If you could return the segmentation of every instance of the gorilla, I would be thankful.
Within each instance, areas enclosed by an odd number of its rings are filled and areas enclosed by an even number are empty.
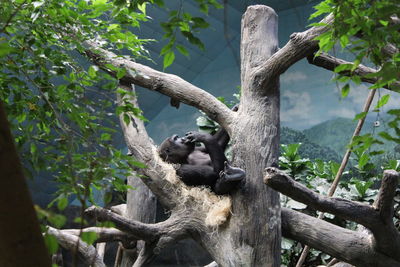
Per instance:
[[[170,137],[163,141],[159,148],[160,157],[167,162],[181,165],[176,170],[177,174],[186,185],[193,186],[205,185],[210,187],[217,195],[226,194],[233,190],[245,177],[244,170],[230,166],[224,153],[224,151],[229,141],[229,135],[222,127],[213,135],[207,133],[193,132],[188,132],[183,138],[176,135]],[[202,146],[197,146],[196,143],[202,143]]]

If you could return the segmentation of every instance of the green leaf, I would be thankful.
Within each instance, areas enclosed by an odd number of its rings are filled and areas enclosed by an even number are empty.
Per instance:
[[[349,39],[347,35],[342,35],[340,38],[340,43],[342,47],[342,48],[347,47],[345,46],[349,43]]]
[[[120,25],[118,24],[111,24],[107,27],[107,31],[112,31],[112,30],[120,28]]]
[[[181,45],[177,45],[176,47],[179,52],[183,55],[189,58],[189,53],[185,47]]]
[[[52,214],[47,217],[48,221],[57,228],[60,228],[64,226],[66,222],[66,217],[62,215],[58,214]]]
[[[208,12],[209,8],[207,4],[203,3],[202,3],[198,6],[200,7],[200,11],[207,15],[208,15]]]
[[[92,4],[95,8],[105,6],[107,4],[107,0],[92,0]]]
[[[59,197],[58,199],[57,206],[60,211],[64,210],[67,206],[68,205],[68,201],[67,197]]]
[[[346,85],[342,87],[341,92],[341,94],[342,98],[346,98],[348,95],[350,91],[350,87],[349,84],[346,84]]]
[[[365,118],[368,113],[369,112],[362,112],[358,114],[354,117],[354,120],[360,120],[364,118]]]
[[[364,169],[363,168],[368,162],[370,158],[369,158],[368,154],[364,153],[365,154],[361,154],[363,155],[359,158],[358,163],[360,169]]]
[[[164,69],[171,65],[173,62],[175,58],[175,55],[173,51],[170,51],[164,55],[163,66]]]
[[[146,4],[148,3],[144,2],[142,4],[138,4],[138,9],[144,14],[146,14]]]
[[[375,109],[379,109],[380,108],[386,104],[387,104],[390,98],[390,96],[391,95],[387,94],[383,96],[379,99],[379,100],[376,106],[375,105]]]
[[[98,237],[97,233],[93,232],[83,232],[81,236],[81,239],[89,245],[93,244],[96,241]]]
[[[385,139],[391,141],[393,141],[395,138],[390,135],[389,133],[385,132],[380,132],[379,135],[380,136]]]
[[[126,69],[124,68],[119,68],[117,72],[116,77],[118,80],[124,77],[126,73]]]
[[[144,163],[132,160],[131,159],[130,163],[135,166],[139,168],[147,168],[146,164],[144,164]]]
[[[11,47],[8,42],[2,42],[4,43],[0,43],[0,58],[5,56],[9,54],[14,51],[14,48]]]
[[[49,234],[45,234],[44,236],[44,240],[47,248],[50,255],[55,254],[57,251],[59,246],[57,240],[54,236]]]
[[[30,146],[30,150],[31,154],[35,154],[37,151],[37,145],[36,147],[35,143],[31,143]]]
[[[334,69],[334,72],[339,73],[346,70],[351,70],[351,69],[353,66],[353,64],[342,64],[338,66]]]
[[[95,78],[97,74],[97,72],[99,69],[97,66],[93,65],[91,66],[90,66],[88,70],[88,74],[90,78]]]
[[[388,21],[380,20],[379,21],[382,25],[386,27],[389,23]]]
[[[107,133],[102,133],[101,136],[101,141],[107,141],[111,139],[111,134]]]
[[[199,17],[194,17],[193,19],[192,17],[192,21],[194,22],[193,28],[207,28],[209,27],[209,23],[204,20],[203,18]]]
[[[131,120],[130,116],[126,113],[123,114],[123,119],[126,125],[129,125],[131,121]]]

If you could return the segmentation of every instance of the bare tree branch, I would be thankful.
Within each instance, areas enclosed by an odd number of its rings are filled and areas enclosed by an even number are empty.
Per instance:
[[[399,173],[393,170],[385,170],[384,173],[381,186],[377,197],[375,201],[373,206],[379,211],[381,219],[387,223],[391,223],[392,221],[394,209],[394,201],[395,193],[397,186],[399,182],[399,177],[400,177]]]
[[[150,244],[148,243],[147,242],[141,250],[135,262],[132,267],[139,267],[143,266],[151,261],[156,255],[154,252],[155,246],[154,242]]]
[[[400,235],[393,223],[393,211],[395,191],[397,187],[399,181],[400,173],[393,170],[385,170],[384,173],[381,186],[377,197],[375,201],[373,206],[377,211],[382,223],[376,227],[370,229],[373,233],[375,239],[374,244],[378,250],[383,252],[388,255],[394,255],[394,259],[395,258],[400,261]]]
[[[109,209],[112,209],[110,210],[124,217],[127,217],[127,204],[118,204],[120,205],[113,206]]]
[[[371,267],[385,267],[389,266],[394,267],[399,266],[400,261],[396,260],[374,250],[373,246],[368,235],[359,232],[348,230],[327,222],[302,213],[291,210],[292,209],[282,208],[282,232],[285,237],[299,241],[312,247],[320,250],[343,261],[350,263],[356,266]]]
[[[90,265],[94,267],[104,267],[106,266],[96,251],[96,249],[91,245],[89,245],[82,241],[78,236],[66,233],[60,230],[48,226],[48,234],[53,235],[57,240],[60,245],[66,249],[75,252],[76,248],[78,248],[77,252],[80,257],[88,266]],[[78,242],[78,247],[77,245]]]
[[[100,258],[100,259],[104,260],[105,251],[107,243],[103,242],[99,243],[97,243],[96,246],[96,250]]]
[[[312,27],[304,32],[292,34],[288,43],[269,58],[267,61],[260,65],[254,75],[254,81],[261,84],[270,81],[272,77],[277,77],[285,71],[296,62],[318,50],[318,41],[314,40],[315,38],[328,30],[328,25],[333,22],[333,15],[330,14],[321,21],[325,26]]]
[[[400,235],[394,225],[392,220],[393,212],[393,201],[396,186],[397,186],[400,174],[393,170],[385,171],[380,191],[374,206],[370,206],[357,202],[336,198],[330,198],[317,194],[294,180],[285,173],[275,168],[270,167],[266,169],[266,174],[263,181],[269,186],[278,191],[292,198],[318,210],[331,213],[345,219],[356,222],[364,226],[369,229],[373,235],[369,238],[370,246],[376,253],[381,253],[391,258],[400,264]],[[343,260],[343,258],[337,257]]]
[[[84,212],[87,214],[95,218],[100,221],[112,221],[118,229],[128,233],[135,238],[142,240],[146,242],[134,266],[141,266],[149,262],[155,255],[159,254],[162,249],[179,240],[190,236],[192,237],[201,234],[207,233],[207,229],[202,212],[190,209],[182,210],[183,209],[173,210],[171,216],[165,221],[153,224],[147,224],[127,219],[106,209],[95,207],[90,207]]]
[[[93,62],[103,69],[113,74],[113,72],[106,67],[105,64],[110,64],[116,67],[128,70],[122,79],[124,82],[131,83],[156,91],[202,110],[212,119],[216,121],[229,132],[231,131],[231,123],[236,115],[231,110],[209,93],[197,87],[175,75],[161,72],[123,57],[119,57],[112,52],[104,49],[94,42],[86,40],[85,45],[87,47],[86,54]]]
[[[313,55],[308,55],[307,59],[309,63],[332,71],[338,66],[342,64],[352,64],[352,63],[332,56],[324,53],[316,57]],[[364,77],[368,74],[376,73],[377,70],[360,64],[353,72],[348,71],[344,71],[340,72],[340,74],[348,76],[352,75],[356,75],[360,77],[363,82],[367,82],[373,84],[377,83],[379,78],[373,77]],[[397,81],[389,86],[385,86],[384,88],[398,92],[400,92],[400,82]]]
[[[144,125],[143,121],[135,116],[131,116],[131,123],[127,124],[124,119],[124,114],[120,114],[120,122],[127,146],[136,160],[143,162],[148,167],[141,169],[131,166],[139,175],[137,175],[151,190],[157,197],[160,202],[167,208],[171,209],[177,205],[178,193],[178,189],[185,185],[177,178],[175,170],[172,165],[164,162],[159,156],[157,149],[148,135]],[[118,105],[123,105],[126,100],[135,107],[139,107],[136,99],[131,94],[135,92],[134,87],[130,86],[120,85],[121,89],[125,90],[128,93],[122,97],[119,93],[117,96],[118,100]]]
[[[266,168],[266,173],[264,181],[267,185],[280,192],[294,199],[320,211],[331,213],[348,220],[354,221],[369,228],[380,224],[380,220],[377,211],[372,207],[368,205],[343,199],[326,197],[314,192],[303,185],[295,181],[285,173],[276,168]]]
[[[66,234],[78,236],[82,233],[92,232],[97,234],[97,238],[96,242],[113,242],[118,241],[127,242],[135,239],[134,238],[134,237],[124,232],[114,228],[98,227],[87,227],[89,228],[79,229],[66,229],[60,230],[61,232]]]
[[[205,267],[218,267],[218,264],[214,261],[204,266]]]
[[[103,208],[93,206],[85,210],[85,214],[89,215],[99,221],[110,221],[114,223],[117,228],[132,235],[134,238],[142,240],[151,241],[159,235],[159,228],[153,226],[155,225],[147,224],[143,223],[132,220],[130,220],[111,211]]]

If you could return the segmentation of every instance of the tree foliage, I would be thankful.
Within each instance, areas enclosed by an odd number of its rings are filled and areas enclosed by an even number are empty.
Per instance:
[[[121,56],[134,59],[147,59],[148,53],[144,47],[151,40],[141,39],[135,32],[142,22],[149,20],[145,10],[148,5],[164,6],[164,0],[137,1],[77,0],[55,1],[5,0],[0,7],[0,99],[4,102],[18,147],[28,172],[50,171],[60,185],[56,202],[60,211],[66,207],[70,196],[76,197],[84,208],[87,201],[94,203],[93,190],[109,186],[116,190],[123,191],[127,188],[122,179],[129,175],[131,165],[142,169],[147,166],[125,155],[114,140],[121,137],[116,129],[117,116],[122,115],[126,123],[134,117],[145,120],[142,111],[127,101],[116,108],[115,94],[130,94],[126,91],[118,90],[118,80],[126,75],[127,70],[106,64],[106,72],[86,60],[84,43],[89,40],[97,42],[100,47],[110,50]],[[376,66],[378,71],[367,76],[379,79],[370,89],[392,86],[400,77],[400,55],[397,47],[400,42],[399,4],[393,0],[376,1],[356,0],[345,1],[325,0],[316,6],[316,11],[311,18],[332,13],[334,19],[328,31],[317,37],[320,49],[318,53],[331,51],[338,42],[343,49],[355,55],[353,62],[336,67],[337,80],[344,83],[342,97],[348,96],[351,81],[357,84],[361,82],[360,76],[352,75],[355,69],[363,63]],[[355,138],[350,146],[354,153],[357,164],[349,173],[349,179],[343,184],[342,193],[348,193],[347,198],[368,201],[373,194],[372,187],[377,177],[370,170],[377,167],[370,164],[371,157],[382,152],[369,149],[374,144],[378,144],[384,140],[400,144],[400,110],[393,110],[388,113],[394,117],[389,125],[393,132],[384,131],[379,134],[380,140],[369,134]],[[192,44],[204,50],[202,42],[196,35],[198,30],[208,27],[206,19],[187,13],[181,4],[178,10],[170,11],[167,21],[161,23],[167,44],[160,52],[164,59],[164,69],[174,62],[176,52],[189,56],[187,49],[176,41],[179,34]],[[308,186],[322,192],[338,170],[338,164],[334,162],[312,161],[299,157],[299,144],[282,146],[281,167]],[[38,208],[38,215],[60,228],[65,219]],[[221,8],[220,4],[215,0],[195,0],[200,10],[206,15],[210,7]],[[214,130],[217,125],[206,119],[198,123],[209,130]],[[389,101],[389,95],[385,95],[378,102],[374,109],[379,110]],[[399,168],[399,162],[391,159],[383,168]],[[90,244],[95,238],[92,234],[82,236]],[[48,237],[48,244],[54,244],[54,238]],[[351,72],[349,76],[342,75],[343,71]],[[358,119],[365,117],[365,113],[357,115]]]
[[[122,137],[117,130],[117,116],[123,113],[125,121],[129,121],[132,115],[144,119],[141,111],[128,102],[118,107],[114,106],[118,80],[126,74],[124,69],[108,66],[110,72],[117,73],[114,77],[91,64],[83,57],[85,49],[83,45],[86,40],[94,40],[106,48],[135,59],[145,59],[149,57],[144,45],[154,40],[142,39],[134,33],[141,23],[150,19],[146,14],[146,5],[164,6],[163,0],[139,1],[76,0],[68,1],[54,1],[8,0],[3,2],[0,8],[1,17],[0,26],[0,69],[0,99],[5,102],[8,115],[12,124],[14,136],[28,173],[32,175],[43,170],[53,173],[60,186],[57,200],[59,209],[65,208],[68,196],[73,195],[83,204],[88,200],[94,202],[92,189],[105,189],[108,183],[114,190],[123,191],[127,188],[122,179],[129,174],[128,162],[138,167],[145,167],[142,163],[133,160],[122,152],[121,147],[117,147],[115,140]],[[209,26],[202,17],[195,17],[185,11],[181,5],[179,10],[170,12],[168,21],[162,23],[168,43],[161,52],[164,57],[164,69],[173,62],[175,49],[188,56],[187,48],[176,43],[176,34],[183,34],[190,43],[203,47],[202,43],[195,35],[198,30]],[[215,0],[198,0],[199,9],[206,15],[210,6],[221,7]]]

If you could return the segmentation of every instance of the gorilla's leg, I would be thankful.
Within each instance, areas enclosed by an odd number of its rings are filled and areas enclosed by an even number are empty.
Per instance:
[[[227,161],[224,164],[224,170],[219,173],[219,176],[229,182],[230,181],[240,181],[245,178],[245,172],[243,169],[235,167],[230,166]]]
[[[245,177],[245,171],[240,168],[230,166],[226,161],[224,165],[225,165],[224,170],[219,173],[219,178],[216,182],[216,183],[214,187],[214,191],[215,193],[220,195],[222,194],[226,194],[232,191]]]

